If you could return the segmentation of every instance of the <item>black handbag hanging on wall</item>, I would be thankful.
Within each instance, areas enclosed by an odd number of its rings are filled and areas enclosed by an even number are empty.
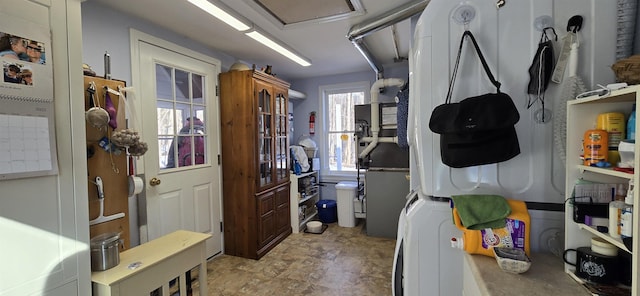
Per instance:
[[[520,154],[520,149],[516,131],[514,126],[520,119],[519,113],[510,96],[499,91],[501,85],[493,76],[486,62],[474,37],[470,31],[465,31],[461,40],[445,103],[436,107],[432,112],[429,124],[430,129],[435,133],[440,134],[441,157],[444,164],[454,168],[458,168],[502,162],[510,159]],[[464,99],[459,102],[451,102],[451,97],[459,64],[464,41],[467,36],[470,38],[479,57],[485,71],[492,83],[496,88],[496,93],[489,93]]]

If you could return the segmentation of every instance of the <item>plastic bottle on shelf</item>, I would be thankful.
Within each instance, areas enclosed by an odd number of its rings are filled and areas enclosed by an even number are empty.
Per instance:
[[[297,175],[301,175],[301,171],[302,169],[300,164],[297,159],[295,159],[294,166],[294,174]]]
[[[615,190],[615,196],[614,200],[619,201],[624,201],[626,197],[627,193],[627,189],[624,184],[618,184]]]
[[[625,206],[625,199],[627,191],[623,184],[618,184],[615,194],[615,199],[609,203],[609,221],[608,232],[611,237],[616,238],[620,238],[620,227],[621,217],[622,211]]]
[[[608,135],[608,162],[615,166],[619,163],[620,159],[618,148],[620,141],[624,139],[627,135],[625,127],[629,122],[625,122],[625,117],[623,113],[617,112],[609,112],[607,113],[603,113],[598,115],[597,120],[597,124],[596,128],[598,129],[607,131]]]
[[[635,140],[635,129],[636,123],[635,125],[636,115],[636,111],[635,113],[636,108],[636,104],[634,102],[632,111],[628,118],[626,130],[627,134],[627,139],[634,140]]]
[[[620,234],[622,238],[627,238],[633,236],[633,193],[634,189],[632,179],[629,184],[629,190],[628,188],[623,208],[621,212],[620,219]]]
[[[594,165],[601,162],[608,162],[608,135],[607,131],[603,130],[596,129],[592,129],[588,130],[584,133],[583,145],[584,157],[584,165],[589,166]]]

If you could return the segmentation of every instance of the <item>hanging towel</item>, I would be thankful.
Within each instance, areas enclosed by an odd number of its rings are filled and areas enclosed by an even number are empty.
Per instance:
[[[107,91],[105,94],[105,110],[109,113],[110,119],[108,123],[111,128],[115,130],[117,127],[117,111],[113,102]]]
[[[397,105],[397,130],[398,146],[402,148],[408,148],[407,129],[408,120],[409,100],[409,83],[407,82],[402,89],[398,92],[396,97]]]
[[[511,213],[511,209],[504,197],[497,195],[458,195],[452,197],[453,202],[462,223],[467,229],[476,230],[481,230],[487,228],[502,228],[506,226],[505,218]]]

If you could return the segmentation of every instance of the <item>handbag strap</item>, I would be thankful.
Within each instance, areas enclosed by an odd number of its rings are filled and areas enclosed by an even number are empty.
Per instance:
[[[463,45],[466,36],[470,37],[476,51],[486,73],[492,83],[496,88],[498,93],[500,93],[500,89],[501,83],[495,79],[492,73],[489,68],[487,63],[480,49],[474,36],[470,31],[466,30],[463,34],[461,39],[459,48],[452,76],[450,80],[449,87],[446,99],[446,103],[450,103],[452,91],[454,86],[461,55]]]

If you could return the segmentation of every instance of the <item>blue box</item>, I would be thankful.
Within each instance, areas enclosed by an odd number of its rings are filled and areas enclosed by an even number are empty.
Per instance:
[[[321,222],[326,223],[333,223],[337,221],[337,202],[334,200],[320,200],[315,204],[318,210],[318,214]]]

